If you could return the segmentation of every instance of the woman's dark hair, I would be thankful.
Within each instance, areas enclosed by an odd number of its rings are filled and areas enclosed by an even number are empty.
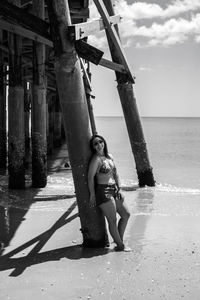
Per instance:
[[[110,158],[108,152],[107,144],[104,138],[101,136],[97,134],[96,134],[92,136],[90,140],[90,148],[93,154],[97,153],[96,152],[96,151],[93,146],[93,142],[95,138],[97,138],[101,139],[104,143],[104,153],[105,157]]]

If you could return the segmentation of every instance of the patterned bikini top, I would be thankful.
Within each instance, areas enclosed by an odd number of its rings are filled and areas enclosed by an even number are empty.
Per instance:
[[[105,157],[100,157],[101,163],[98,168],[97,170],[97,174],[102,173],[100,174],[105,174],[109,175],[110,174],[114,174],[112,173],[116,170],[115,169],[114,163],[109,162],[110,160],[112,161],[111,157],[110,159]]]

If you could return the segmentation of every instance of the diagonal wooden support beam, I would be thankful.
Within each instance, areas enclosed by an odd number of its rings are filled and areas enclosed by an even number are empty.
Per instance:
[[[0,0],[0,15],[4,17],[5,19],[10,21],[42,36],[46,38],[46,39],[50,39],[50,36],[48,31],[49,29],[49,24],[41,19],[31,14],[11,3],[5,0]]]
[[[81,57],[80,59],[81,67],[83,71],[84,76],[85,76],[88,87],[91,92],[92,90],[92,88],[90,80],[86,69],[83,61]]]
[[[69,26],[69,34],[71,39],[74,40],[78,40],[88,36],[92,34],[94,34],[100,31],[105,30],[105,26],[104,23],[102,19],[97,19],[99,20],[96,20],[80,23]],[[121,18],[119,15],[113,15],[115,16],[110,16],[109,19],[110,23],[114,24],[114,25],[120,22]]]
[[[85,42],[83,40],[79,40],[75,42],[75,47],[77,52],[80,57],[89,61],[97,65],[100,65],[115,71],[122,73],[126,73],[126,70],[123,65],[116,63],[113,62],[103,58],[102,55],[103,57],[104,52]]]
[[[128,63],[121,45],[121,42],[118,35],[112,22],[110,22],[110,17],[102,0],[94,0],[94,2],[102,18],[107,31],[117,51],[121,61],[128,75],[131,82],[134,83],[134,78],[131,73]]]

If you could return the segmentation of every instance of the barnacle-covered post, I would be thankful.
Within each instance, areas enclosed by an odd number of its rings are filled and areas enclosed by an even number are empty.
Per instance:
[[[25,186],[25,177],[24,158],[25,154],[24,139],[24,91],[22,83],[22,65],[21,44],[22,42],[21,37],[15,34],[9,33],[9,81],[8,104],[8,172],[9,178],[8,182],[9,188],[18,189],[23,189]],[[20,3],[16,0],[11,2],[18,5]]]
[[[69,8],[67,0],[47,0],[48,11],[51,27],[51,33],[54,44],[55,56],[55,70],[57,85],[61,107],[70,161],[72,167],[72,171],[74,182],[81,225],[81,229],[83,236],[83,246],[105,246],[106,240],[105,222],[103,217],[98,210],[89,208],[89,192],[87,184],[87,172],[89,159],[91,154],[89,148],[89,142],[91,135],[89,122],[89,118],[84,87],[79,60],[73,42],[70,41],[68,35],[68,28],[71,24]]]
[[[32,97],[32,186],[37,188],[41,188],[46,186],[47,180],[47,148],[46,125],[46,89],[45,66],[45,45],[37,42],[33,42],[33,74]],[[44,0],[33,0],[33,13],[38,17],[44,19],[45,15]]]
[[[117,87],[120,98],[128,132],[132,150],[135,160],[136,168],[139,182],[139,186],[155,186],[155,181],[153,175],[152,168],[149,159],[145,140],[144,136],[141,122],[133,89],[133,82],[129,74],[123,74],[116,71],[116,76],[118,85]],[[114,43],[110,33],[113,33],[107,30],[107,37],[112,58],[115,63],[123,64],[122,57],[119,53],[120,47],[120,43],[117,42],[119,34],[117,25],[115,25],[117,35],[113,34],[115,43]],[[100,10],[101,8],[100,14],[107,14],[111,16],[114,15],[114,11],[113,7],[112,0],[104,0],[96,1],[95,2]],[[103,1],[107,12],[102,10],[102,5],[98,5]]]

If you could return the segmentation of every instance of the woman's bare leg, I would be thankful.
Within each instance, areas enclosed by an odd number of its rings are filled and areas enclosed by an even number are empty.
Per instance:
[[[109,230],[111,235],[119,250],[121,249],[122,250],[124,249],[124,245],[119,233],[119,231],[117,225],[117,217],[116,213],[117,213],[115,200],[113,199],[110,200],[104,203],[99,206],[101,209],[108,222]]]
[[[130,213],[126,205],[123,201],[117,199],[116,202],[116,209],[119,215],[120,215],[120,219],[118,223],[118,229],[120,236],[120,237],[123,242],[123,238],[124,234],[128,221],[129,217],[130,217]]]

